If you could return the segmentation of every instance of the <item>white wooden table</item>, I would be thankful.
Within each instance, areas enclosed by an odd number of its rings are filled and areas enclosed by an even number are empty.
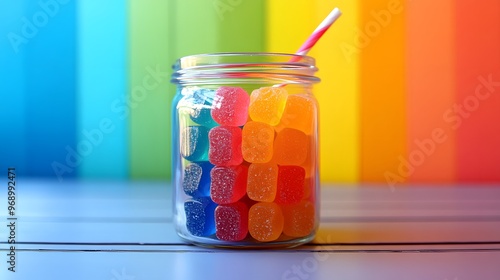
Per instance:
[[[492,186],[409,186],[392,190],[385,186],[323,186],[321,196],[321,223],[319,233],[313,243],[290,250],[228,250],[199,248],[182,242],[175,234],[172,223],[172,202],[169,184],[164,182],[51,181],[18,179],[16,223],[16,273],[7,270],[9,253],[6,202],[3,193],[0,200],[0,279],[113,279],[117,280],[148,279],[396,279],[460,280],[465,279],[500,279],[500,188]]]

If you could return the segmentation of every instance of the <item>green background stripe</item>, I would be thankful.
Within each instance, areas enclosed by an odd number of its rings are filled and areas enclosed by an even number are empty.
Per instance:
[[[130,102],[130,174],[133,179],[163,179],[168,177],[170,172],[170,149],[169,116],[168,106],[170,98],[168,93],[170,68],[171,60],[169,56],[169,32],[171,28],[168,16],[172,6],[171,1],[157,0],[143,0],[139,1],[131,0],[129,4],[130,17],[129,21],[130,63],[130,75],[128,95]],[[160,77],[153,74],[156,70],[160,72]]]
[[[130,170],[132,179],[152,178],[163,179],[170,177],[170,104],[175,91],[175,86],[169,83],[169,79],[165,78],[158,87],[147,91],[147,96],[144,100],[135,102],[134,87],[141,86],[144,77],[149,75],[147,67],[156,68],[157,64],[161,70],[171,73],[170,68],[177,58],[188,55],[201,53],[251,51],[264,51],[265,46],[264,42],[265,36],[264,29],[265,17],[263,0],[239,1],[178,0],[174,1],[148,0],[146,1],[130,1],[130,74],[129,97],[138,106],[131,108],[130,133]]]

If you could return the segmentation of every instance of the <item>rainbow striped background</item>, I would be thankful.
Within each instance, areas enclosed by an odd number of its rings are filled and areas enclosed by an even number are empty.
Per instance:
[[[322,82],[315,90],[321,105],[321,173],[323,182],[376,182],[398,186],[408,182],[451,183],[500,182],[500,16],[500,0],[417,0],[268,0],[106,0],[24,0],[14,1],[0,0],[0,171],[14,165],[19,175],[50,178],[167,179],[170,175],[170,102],[176,89],[169,83],[170,67],[177,57],[197,53],[253,51],[294,52],[334,6],[338,6],[344,14],[311,52],[317,60]]]

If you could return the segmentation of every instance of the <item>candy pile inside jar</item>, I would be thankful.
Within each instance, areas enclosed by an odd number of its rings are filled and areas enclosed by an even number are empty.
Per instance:
[[[317,112],[314,99],[307,94],[289,94],[285,87],[263,87],[252,91],[250,95],[243,88],[223,86],[216,89],[195,88],[189,91],[178,103],[180,130],[180,153],[182,157],[182,188],[186,196],[184,206],[186,229],[194,236],[209,237],[224,241],[237,241],[246,240],[260,242],[267,242],[291,239],[308,236],[315,229],[316,217],[315,210],[316,128],[315,117]]]

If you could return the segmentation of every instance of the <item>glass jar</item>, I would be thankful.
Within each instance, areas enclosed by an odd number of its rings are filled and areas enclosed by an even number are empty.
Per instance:
[[[314,75],[317,70],[313,57],[289,54],[267,53],[217,53],[188,56],[181,58],[175,64],[172,80],[177,86],[177,93],[173,102],[172,147],[172,184],[174,195],[174,219],[179,236],[188,242],[202,246],[235,248],[274,247],[292,247],[311,241],[316,233],[319,219],[318,126],[318,104],[312,92],[313,85],[320,80]]]

